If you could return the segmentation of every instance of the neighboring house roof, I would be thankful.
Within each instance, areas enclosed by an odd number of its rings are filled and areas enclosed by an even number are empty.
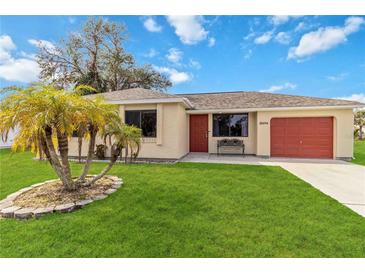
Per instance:
[[[245,109],[285,108],[318,107],[361,107],[365,105],[359,102],[335,99],[322,98],[303,96],[248,91],[230,92],[201,93],[189,94],[177,94],[175,95],[163,92],[140,88],[134,88],[130,89],[114,91],[98,94],[88,95],[84,97],[91,98],[101,95],[108,101],[115,104],[134,104],[138,103],[179,102],[183,103],[189,109],[194,110]]]

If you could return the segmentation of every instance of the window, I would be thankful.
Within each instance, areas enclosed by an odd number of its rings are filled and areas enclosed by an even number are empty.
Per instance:
[[[232,137],[237,136],[248,137],[248,113],[243,113],[241,114],[213,114],[213,137]]]
[[[126,111],[125,114],[125,120],[126,124],[135,126],[142,129],[142,136],[145,137],[156,137],[156,120],[157,122],[156,114],[156,110],[135,110],[131,111]]]

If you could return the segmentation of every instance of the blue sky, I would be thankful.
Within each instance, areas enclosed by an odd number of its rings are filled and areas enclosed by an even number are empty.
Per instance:
[[[340,97],[365,101],[365,17],[359,16],[192,16],[102,16],[111,21],[123,22],[127,28],[129,39],[125,45],[126,49],[133,54],[139,64],[151,63],[158,70],[166,74],[174,84],[169,93],[192,93],[201,92],[250,90],[334,98]],[[37,79],[38,67],[33,58],[37,51],[37,41],[42,40],[46,43],[57,44],[67,33],[80,30],[82,23],[88,18],[84,16],[0,16],[0,87],[16,84],[25,85],[29,82]]]

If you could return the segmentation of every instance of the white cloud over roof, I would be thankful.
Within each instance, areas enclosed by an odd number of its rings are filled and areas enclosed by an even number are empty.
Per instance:
[[[204,28],[203,23],[203,16],[167,16],[167,20],[170,25],[175,29],[175,33],[180,39],[182,43],[189,45],[197,44],[197,43],[206,39],[209,32]]]
[[[287,58],[290,59],[300,59],[305,58],[318,53],[324,52],[341,44],[347,42],[347,36],[360,30],[361,25],[365,22],[364,18],[360,17],[354,17],[354,16],[346,19],[345,23],[343,27],[333,26],[326,27],[322,27],[315,31],[309,32],[303,35],[300,40],[298,45],[295,47],[290,47]]]
[[[12,55],[12,51],[16,49],[16,46],[9,35],[2,35],[0,38],[0,78],[9,81],[13,81],[27,83],[38,80],[38,76],[40,71],[39,67],[36,61],[28,55],[24,53],[22,54],[22,58],[18,58]]]
[[[177,70],[173,68],[165,67],[154,66],[154,69],[159,72],[167,75],[170,81],[174,84],[178,84],[189,81],[192,79],[192,76],[186,72],[177,71]]]

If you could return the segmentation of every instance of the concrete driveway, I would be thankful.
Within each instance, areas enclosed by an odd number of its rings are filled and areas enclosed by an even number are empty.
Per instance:
[[[234,156],[228,155],[220,156],[204,153],[190,153],[180,161],[183,162],[192,162],[215,163],[261,165],[280,166],[313,186],[351,209],[365,218],[365,167],[338,160],[301,159],[283,158],[276,158],[264,159],[253,156]]]

